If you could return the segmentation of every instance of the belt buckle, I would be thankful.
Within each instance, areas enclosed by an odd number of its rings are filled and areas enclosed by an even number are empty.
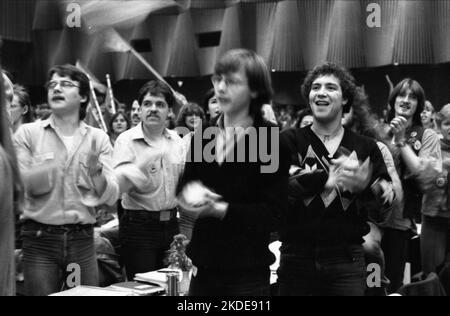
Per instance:
[[[164,222],[169,221],[170,221],[171,217],[171,212],[169,211],[160,211],[160,221]]]

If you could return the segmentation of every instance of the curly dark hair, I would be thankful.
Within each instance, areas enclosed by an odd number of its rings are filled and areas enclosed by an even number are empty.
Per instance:
[[[413,116],[413,124],[418,126],[422,126],[421,114],[425,106],[425,93],[421,85],[417,81],[410,78],[406,78],[396,85],[392,91],[389,96],[389,104],[391,108],[387,118],[389,123],[395,116],[395,105],[396,99],[399,95],[403,93],[408,89],[410,89],[415,97],[416,97],[418,102],[416,111]]]
[[[342,91],[343,99],[347,100],[347,104],[343,107],[343,113],[348,113],[353,104],[356,92],[356,88],[355,79],[347,69],[335,63],[327,62],[327,63],[317,66],[307,74],[306,78],[305,78],[301,88],[302,95],[305,101],[309,104],[309,96],[311,89],[313,83],[318,77],[328,75],[333,75],[339,79],[340,84]]]

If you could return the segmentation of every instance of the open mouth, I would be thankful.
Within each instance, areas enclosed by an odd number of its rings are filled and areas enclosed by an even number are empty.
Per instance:
[[[329,106],[330,104],[329,102],[325,101],[315,101],[315,104],[318,106]]]
[[[66,99],[62,96],[54,96],[53,98],[52,96],[52,101],[58,102],[59,101],[63,101]]]

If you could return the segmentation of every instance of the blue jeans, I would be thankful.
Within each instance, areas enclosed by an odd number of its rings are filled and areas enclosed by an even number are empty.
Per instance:
[[[450,231],[450,219],[446,218],[423,216],[422,229],[420,240],[421,240],[422,265],[423,271],[426,275],[432,272],[439,273],[439,269],[444,265],[446,256],[450,249],[449,245]]]
[[[283,245],[281,248],[281,256],[280,267],[278,271],[279,294],[282,296],[364,296],[366,285],[366,270],[363,247],[359,245],[312,247],[306,247]]]
[[[98,286],[98,269],[95,252],[92,226],[87,226],[83,227],[76,225],[71,227],[67,226],[57,226],[43,225],[37,222],[27,221],[22,228],[24,277],[25,294],[29,296],[44,296],[58,292],[72,286],[72,282],[80,281],[77,285]],[[79,275],[75,276],[76,271],[69,265],[76,264],[80,267]],[[68,285],[66,281],[72,281]]]
[[[270,296],[270,269],[264,270],[240,271],[222,272],[199,269],[197,275],[192,277],[189,292],[189,296]]]
[[[136,273],[142,273],[156,270],[164,267],[164,259],[174,237],[179,231],[177,218],[175,217],[167,221],[161,221],[155,217],[158,212],[137,211],[135,210],[131,211],[125,210],[120,221],[119,230],[119,236],[121,243],[121,261],[125,266],[128,280],[133,280]]]

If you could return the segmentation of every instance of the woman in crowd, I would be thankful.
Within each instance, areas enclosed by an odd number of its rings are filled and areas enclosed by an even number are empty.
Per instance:
[[[0,72],[0,167],[0,175],[1,179],[0,186],[0,198],[1,202],[0,211],[0,296],[11,296],[15,295],[15,267],[14,254],[15,236],[14,231],[15,209],[19,200],[21,189],[20,181],[15,152],[12,144],[11,135],[11,126],[8,115],[13,96],[13,86],[7,77]]]
[[[203,103],[203,108],[206,115],[207,119],[209,125],[213,125],[222,112],[222,111],[215,95],[215,93],[214,88],[213,88],[206,93]]]
[[[424,109],[421,113],[421,121],[424,128],[426,128],[436,130],[436,120],[435,122],[436,116],[436,112],[433,106],[430,101],[426,100],[425,103]]]
[[[20,85],[16,84],[15,83],[13,91],[14,92],[13,99],[11,105],[11,118],[13,125],[13,129],[14,133],[22,124],[30,123],[33,122],[33,117],[30,97],[28,92],[26,88]]]
[[[390,132],[386,143],[392,144],[391,149],[402,184],[404,192],[403,218],[397,217],[390,227],[385,227],[382,243],[382,247],[386,258],[386,274],[390,281],[390,292],[396,291],[403,283],[404,270],[408,252],[408,247],[412,235],[415,231],[415,222],[421,220],[421,211],[426,214],[433,206],[433,198],[429,187],[423,184],[434,174],[430,170],[440,171],[442,166],[440,143],[438,136],[432,129],[427,129],[422,126],[421,114],[425,105],[425,94],[423,89],[417,81],[407,78],[395,86],[389,97],[389,103],[391,110],[389,114]]]
[[[223,113],[219,118],[213,129],[207,129],[214,132],[214,154],[210,149],[211,138],[195,133],[192,140],[184,174],[181,180],[179,202],[184,212],[189,212],[197,216],[187,253],[199,271],[191,280],[190,295],[225,296],[258,296],[270,294],[270,267],[275,258],[268,248],[271,232],[276,231],[280,215],[287,205],[287,190],[289,158],[281,140],[279,151],[273,138],[278,139],[278,128],[262,119],[262,105],[270,102],[272,94],[270,73],[262,58],[252,51],[241,49],[228,51],[216,64],[212,80],[216,96]],[[255,160],[249,159],[252,153],[261,152],[263,146],[271,153],[280,153],[276,170],[269,169],[274,166],[263,162],[261,155]],[[203,156],[200,162],[195,161],[195,157],[200,149],[206,152],[210,152],[214,159]],[[200,136],[201,148],[197,150],[196,137]],[[245,153],[243,160],[235,159],[238,153]],[[246,150],[236,152],[237,147]]]
[[[424,276],[432,272],[438,273],[445,262],[446,257],[449,252],[450,229],[449,194],[450,194],[448,180],[448,175],[450,171],[450,104],[446,104],[437,115],[437,124],[441,131],[443,136],[441,140],[442,162],[443,172],[436,172],[432,165],[428,165],[428,173],[431,175],[422,184],[430,189],[430,199],[427,201],[431,204],[423,208],[422,224],[421,243],[422,264]]]
[[[131,124],[127,116],[122,112],[117,112],[117,113],[113,115],[109,124],[110,138],[112,146],[114,147],[115,142],[118,136],[131,127]]]
[[[188,128],[192,133],[197,129],[206,124],[206,117],[204,112],[202,108],[197,104],[192,102],[183,106],[180,111],[177,118],[176,127],[184,127]]]

